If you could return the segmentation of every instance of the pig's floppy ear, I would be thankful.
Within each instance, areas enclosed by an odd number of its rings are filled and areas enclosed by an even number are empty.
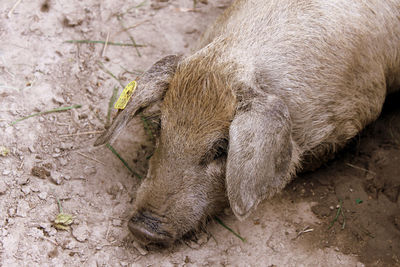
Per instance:
[[[107,129],[105,133],[96,140],[94,144],[96,146],[101,145],[108,142],[112,142],[127,124],[136,114],[140,110],[142,110],[148,107],[155,102],[162,100],[169,85],[170,80],[175,72],[179,61],[181,57],[176,55],[171,55],[163,58],[151,66],[137,81],[138,85],[125,109],[118,113],[109,129]]]
[[[229,145],[226,168],[226,178],[227,192],[231,208],[238,219],[245,219],[257,206],[262,200],[273,195],[284,187],[290,180],[291,172],[294,171],[294,166],[292,156],[294,152],[291,134],[291,122],[287,106],[282,100],[275,96],[267,95],[245,104],[243,110],[238,110],[231,124],[229,131]]]

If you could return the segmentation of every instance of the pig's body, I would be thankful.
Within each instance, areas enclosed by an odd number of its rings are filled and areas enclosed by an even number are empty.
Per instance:
[[[299,155],[309,160],[311,155],[315,155],[314,160],[324,161],[326,155],[334,152],[367,125],[379,116],[387,93],[398,89],[400,84],[400,1],[353,1],[345,0],[309,1],[276,0],[268,1],[238,1],[205,33],[196,53],[187,59],[195,58],[196,65],[199,57],[208,60],[206,54],[217,54],[217,62],[234,62],[240,69],[233,77],[267,93],[278,96],[284,101],[289,110],[292,123],[292,136],[299,149]]]
[[[168,244],[200,226],[210,216],[218,212],[228,201],[237,218],[244,218],[263,200],[280,191],[294,176],[297,170],[312,167],[328,158],[364,127],[378,117],[387,94],[398,89],[400,84],[400,1],[304,0],[240,0],[235,2],[204,35],[195,53],[183,59],[172,56],[164,58],[147,71],[139,82],[139,86],[127,108],[116,119],[106,134],[98,140],[97,145],[106,142],[114,137],[134,115],[161,101],[161,129],[155,153],[151,160],[148,175],[138,191],[134,213],[129,226],[135,237],[143,243]]]

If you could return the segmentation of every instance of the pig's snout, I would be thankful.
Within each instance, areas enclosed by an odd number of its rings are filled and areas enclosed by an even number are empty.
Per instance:
[[[160,218],[156,215],[148,211],[140,211],[135,214],[129,221],[128,226],[135,239],[144,245],[152,245],[164,247],[170,245],[174,240],[173,234],[167,231],[164,224]]]

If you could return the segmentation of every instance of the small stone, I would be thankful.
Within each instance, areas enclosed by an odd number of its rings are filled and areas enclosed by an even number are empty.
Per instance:
[[[66,244],[65,245],[65,249],[69,249],[70,250],[75,249],[78,245],[78,243],[76,241],[72,240],[71,240]]]
[[[122,226],[122,221],[118,219],[113,219],[112,221],[112,225],[118,227]]]
[[[54,99],[52,99],[54,103],[59,104],[64,104],[65,102],[65,101],[62,97],[56,96],[54,97],[52,98]]]
[[[19,202],[16,213],[16,217],[17,216],[25,218],[27,215],[27,213],[30,208],[27,202],[23,201],[22,201],[20,202]]]
[[[68,164],[68,160],[65,158],[59,158],[60,164],[62,166],[66,166]]]
[[[41,192],[38,194],[39,199],[44,200],[47,198],[47,192],[43,192],[45,191]]]
[[[330,208],[329,206],[330,210],[334,210],[335,209],[334,206],[330,206]]]
[[[74,27],[78,26],[82,24],[84,19],[83,18],[80,14],[69,14],[71,15],[66,15],[63,21],[64,26],[69,27]]]
[[[126,262],[121,261],[120,264],[122,267],[127,267],[129,264]]]
[[[37,186],[32,186],[31,189],[32,192],[39,192],[40,191],[39,188],[35,187]]]
[[[365,264],[361,263],[362,262],[357,262],[356,265],[356,267],[365,267]]]
[[[21,176],[23,177],[19,177],[17,180],[18,185],[25,185],[29,183],[29,177],[25,176]]]
[[[5,182],[1,180],[0,181],[0,195],[4,195],[7,191],[8,188]]]
[[[87,225],[84,223],[82,223],[77,226],[73,227],[72,234],[78,242],[83,242],[88,239],[89,235],[89,233]]]
[[[56,147],[55,149],[54,147],[54,152],[56,153],[60,153],[62,151],[60,149]]]
[[[142,256],[144,256],[148,254],[148,251],[141,247],[141,246],[137,241],[133,241],[132,244],[138,251]]]
[[[12,172],[9,170],[4,170],[2,174],[5,176],[7,176]]]
[[[28,187],[24,187],[20,190],[26,195],[29,194],[31,191],[32,190]]]
[[[35,153],[36,151],[32,145],[31,144],[28,148],[28,149],[31,153]]]
[[[52,156],[53,158],[57,158],[61,156],[61,154],[59,153],[53,153]]]
[[[42,117],[39,117],[39,122],[44,122],[46,120]]]
[[[43,222],[39,224],[40,229],[41,228],[47,233],[50,231],[51,227],[51,223],[47,223]]]
[[[12,217],[16,214],[16,209],[14,208],[9,208],[8,210],[8,214],[11,218]]]
[[[69,143],[61,142],[60,145],[61,150],[69,150],[73,148],[73,143]]]
[[[50,179],[54,184],[59,185],[63,182],[63,178],[62,176],[59,172],[53,171],[50,176]]]

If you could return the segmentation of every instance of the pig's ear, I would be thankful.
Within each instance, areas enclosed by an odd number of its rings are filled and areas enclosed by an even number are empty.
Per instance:
[[[176,70],[179,61],[181,57],[176,55],[171,55],[163,58],[150,67],[137,81],[137,87],[129,101],[125,109],[118,113],[109,129],[107,129],[105,133],[96,140],[94,144],[96,146],[101,145],[108,142],[112,142],[125,127],[130,120],[140,111],[145,111],[148,107],[152,107],[156,103],[162,100],[168,88],[170,81]]]
[[[226,169],[226,178],[227,192],[231,208],[238,219],[245,219],[257,206],[262,200],[273,195],[284,187],[289,182],[291,174],[294,170],[296,160],[292,158],[296,152],[293,145],[291,134],[291,122],[287,106],[284,102],[277,97],[269,95],[252,101],[243,105],[242,110],[238,110],[231,124],[229,131],[229,144]]]

